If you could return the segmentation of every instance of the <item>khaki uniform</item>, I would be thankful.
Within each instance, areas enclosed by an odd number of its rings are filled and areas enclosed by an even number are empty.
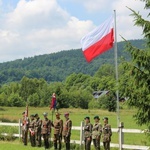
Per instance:
[[[51,132],[51,128],[52,122],[47,118],[45,118],[42,122],[42,126],[41,131],[42,137],[43,135],[45,150],[47,147],[48,149],[50,145],[49,144],[49,139]]]
[[[95,149],[96,150],[100,150],[100,142],[102,131],[102,125],[100,123],[96,123],[93,125],[92,132],[92,136],[93,142]]]
[[[64,123],[63,129],[63,133],[64,141],[66,144],[66,150],[70,150],[70,143],[71,131],[72,125],[72,121],[68,118]]]
[[[90,150],[91,148],[92,134],[92,129],[93,125],[90,123],[86,124],[85,123],[84,130],[84,136],[85,146],[85,150]]]
[[[34,147],[35,145],[35,123],[34,119],[32,119],[29,124],[29,133],[31,145],[32,146]]]
[[[41,132],[42,120],[38,117],[35,121],[35,136],[36,144],[39,148],[41,145]]]
[[[22,143],[23,141],[24,145],[27,145],[27,140],[28,138],[27,139],[28,135],[28,129],[29,125],[29,121],[28,117],[27,119],[24,117],[23,116],[22,123]]]
[[[59,144],[59,150],[61,150],[61,144],[62,138],[63,124],[63,120],[61,119],[57,119],[57,117],[53,124],[54,130],[54,139],[53,137],[54,146],[55,150],[57,150],[57,140]]]
[[[110,150],[110,144],[112,133],[111,129],[111,125],[107,124],[106,123],[103,127],[102,136],[104,149],[106,150]]]

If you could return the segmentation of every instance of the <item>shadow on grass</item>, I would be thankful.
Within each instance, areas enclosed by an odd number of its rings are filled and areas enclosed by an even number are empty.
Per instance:
[[[0,111],[6,111],[6,109],[0,107]]]

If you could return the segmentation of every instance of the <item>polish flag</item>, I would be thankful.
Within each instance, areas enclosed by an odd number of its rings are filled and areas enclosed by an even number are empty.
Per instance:
[[[92,61],[94,58],[108,50],[112,48],[113,47],[114,39],[114,31],[113,26],[114,22],[113,17],[111,17],[99,26],[92,31],[86,35],[81,39],[82,50],[85,57],[87,61],[88,62]]]

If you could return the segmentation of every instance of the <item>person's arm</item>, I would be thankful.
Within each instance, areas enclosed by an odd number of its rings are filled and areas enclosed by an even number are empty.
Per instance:
[[[67,127],[68,129],[66,137],[67,136],[71,134],[72,122],[70,119],[67,123]]]
[[[109,125],[108,127],[109,133],[110,138],[112,135],[111,125]]]
[[[49,120],[48,125],[48,134],[52,133],[51,132],[51,127],[52,125],[51,120]]]
[[[100,137],[102,133],[102,126],[103,125],[99,124],[98,130]]]
[[[92,136],[92,131],[93,125],[91,123],[89,127],[90,137]]]
[[[59,134],[62,135],[63,127],[63,120],[60,120],[60,130]]]

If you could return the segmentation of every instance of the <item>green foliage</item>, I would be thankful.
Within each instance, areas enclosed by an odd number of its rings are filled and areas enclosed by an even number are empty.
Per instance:
[[[13,134],[18,132],[18,128],[16,127],[11,127],[7,126],[9,127],[0,126],[0,140],[2,140],[11,141],[16,139],[17,138],[13,136]],[[2,134],[7,133],[7,135],[5,136]]]
[[[99,99],[94,99],[90,101],[89,106],[89,108],[94,109],[105,109],[111,112],[115,112],[116,110],[116,99],[115,95],[111,92],[110,92],[106,95],[104,95],[98,98]]]
[[[132,46],[132,44],[128,42],[127,41],[126,48],[129,53],[130,51],[131,57],[131,61],[129,62],[125,62],[124,65],[126,73],[122,79],[122,85],[124,88],[124,95],[129,98],[128,103],[130,107],[136,107],[137,109],[137,113],[133,116],[135,117],[138,124],[141,125],[146,124],[150,130],[150,127],[150,79],[150,31],[150,24],[148,16],[148,20],[143,19],[141,15],[140,14],[135,12],[134,10],[130,9],[133,13],[132,15],[134,16],[135,25],[141,26],[143,29],[143,34],[146,40],[146,45],[144,49],[139,49],[136,47]],[[145,8],[150,8],[150,2],[146,0],[145,3]]]
[[[89,106],[93,108],[94,107],[89,105],[93,99],[93,94],[92,96],[93,91],[98,90],[108,90],[115,91],[115,82],[114,75],[112,75],[113,66],[111,65],[103,65],[96,73],[96,75],[92,76],[81,73],[78,74],[74,73],[67,77],[65,81],[63,82],[53,82],[48,84],[44,79],[29,78],[24,76],[21,80],[20,82],[16,83],[5,84],[0,87],[0,102],[1,106],[14,106],[18,107],[25,106],[27,102],[29,106],[35,106],[33,107],[42,106],[48,106],[50,105],[52,93],[56,92],[57,98],[57,109],[62,108],[70,108],[68,107],[88,109]],[[103,75],[101,76],[100,74],[102,71]],[[108,109],[108,106],[104,108]],[[100,108],[102,107],[98,107],[96,108]],[[93,103],[96,105],[98,104]]]
[[[68,75],[75,73],[77,74],[80,73],[91,75],[93,76],[95,73],[99,68],[101,66],[104,64],[114,64],[114,51],[112,50],[108,51],[99,57],[95,59],[92,63],[88,63],[86,62],[81,49],[76,50],[62,51],[60,52],[47,55],[36,56],[29,58],[19,59],[14,61],[2,63],[0,63],[0,84],[9,83],[14,81],[14,82],[18,81],[18,82],[25,76],[29,78],[35,78],[39,79],[42,78],[48,82],[56,82],[65,80]],[[123,57],[128,59],[130,58],[128,53],[123,51],[124,49],[125,42],[119,42],[118,45],[118,58]],[[140,48],[141,48],[144,42],[143,40],[131,40],[131,43],[136,46]]]
[[[95,74],[95,77],[99,77],[100,78],[104,76],[110,76],[114,77],[115,75],[115,67],[113,65],[109,64],[104,64],[104,66],[103,64]]]

